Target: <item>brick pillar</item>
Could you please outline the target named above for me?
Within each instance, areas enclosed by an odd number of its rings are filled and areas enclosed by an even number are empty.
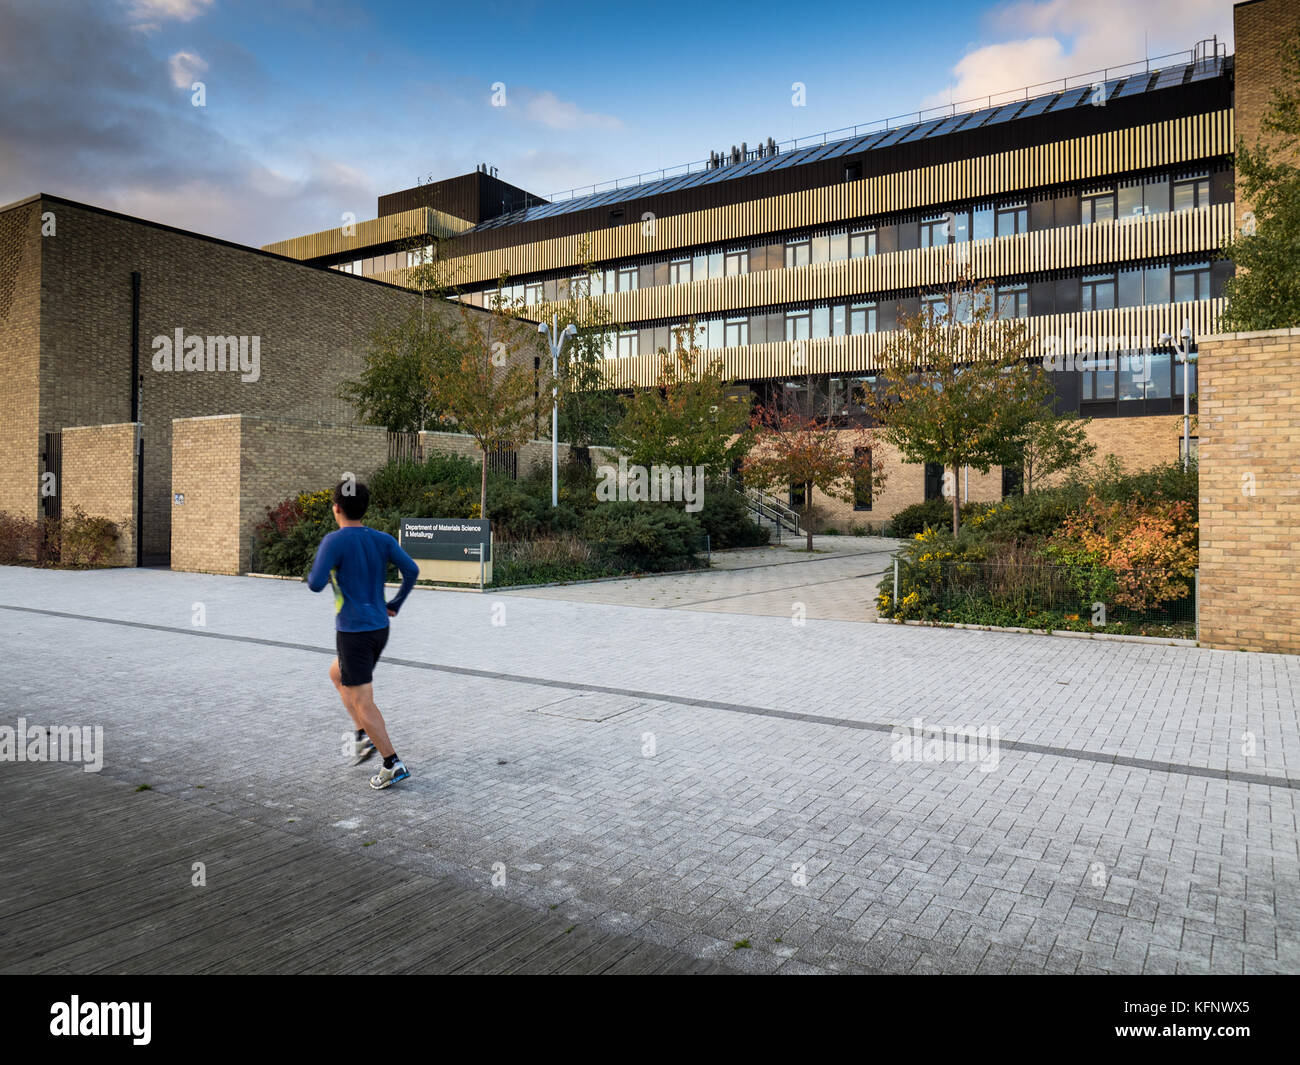
[[[1200,641],[1208,647],[1300,654],[1300,431],[1300,328],[1207,337],[1199,342]]]
[[[139,489],[136,444],[140,423],[115,424],[66,428],[62,430],[62,470],[61,503],[63,521],[68,521],[78,506],[87,516],[108,518],[118,526],[119,538],[113,564],[127,566],[136,565],[137,507]]]

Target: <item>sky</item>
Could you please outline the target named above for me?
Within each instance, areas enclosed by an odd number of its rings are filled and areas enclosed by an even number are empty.
[[[783,141],[1192,48],[1214,33],[1232,49],[1231,0],[1016,0],[1012,2],[830,3],[588,2],[355,2],[351,0],[0,0],[0,205],[45,192],[254,246],[375,216],[377,195],[471,171],[485,161],[505,180],[542,196],[698,160],[742,142]]]

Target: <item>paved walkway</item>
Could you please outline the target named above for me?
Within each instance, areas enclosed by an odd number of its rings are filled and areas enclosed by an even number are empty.
[[[854,621],[874,620],[876,588],[899,541],[875,537],[815,536],[813,556],[805,552],[802,539],[762,548],[715,552],[710,571],[672,574],[514,591],[504,590],[501,594],[576,602],[795,618]]]
[[[0,649],[15,667],[0,720],[104,726],[106,761],[99,776],[65,766],[0,763],[0,800],[7,811],[28,802],[38,774],[71,776],[91,791],[126,785],[131,799],[162,800],[241,818],[272,852],[280,834],[403,875],[453,883],[599,935],[625,936],[733,970],[763,972],[1292,972],[1300,970],[1300,658],[1175,647],[854,623],[631,607],[524,596],[417,591],[396,623],[377,692],[414,779],[380,794],[336,753],[343,720],[324,672],[332,653],[329,606],[298,583],[140,571],[69,573],[0,568]],[[903,760],[888,729],[920,717],[930,726],[997,726],[1003,743],[992,762]],[[208,860],[208,877],[249,867],[198,835],[181,865]],[[67,871],[37,881],[42,865],[24,861],[33,900],[52,903]],[[280,922],[286,937],[311,923],[306,910]]]

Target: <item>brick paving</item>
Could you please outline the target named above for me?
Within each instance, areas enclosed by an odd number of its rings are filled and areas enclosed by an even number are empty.
[[[117,780],[301,839],[382,864],[398,875],[443,878],[600,934],[622,936],[733,970],[757,972],[1294,972],[1300,969],[1300,721],[1300,658],[1169,646],[904,627],[770,616],[509,595],[416,592],[396,623],[376,692],[414,779],[388,793],[372,793],[336,751],[345,719],[324,674],[332,649],[330,608],[300,584],[152,571],[50,572],[0,568],[0,606],[0,637],[15,673],[0,720],[105,726],[104,787]],[[996,726],[1005,745],[992,772],[974,762],[897,761],[889,728],[919,717],[931,726]],[[4,804],[21,801],[27,772],[81,773],[74,767],[0,763]],[[800,596],[798,568],[811,587],[829,560],[780,567],[786,597]]]

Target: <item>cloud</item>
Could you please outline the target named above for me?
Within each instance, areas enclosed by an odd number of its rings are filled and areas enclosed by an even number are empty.
[[[1219,0],[1102,0],[1016,0],[993,9],[986,21],[990,36],[1003,39],[974,47],[953,67],[951,88],[929,96],[926,106],[965,101],[1114,67],[1179,51],[1190,51],[1199,40],[1215,35],[1231,49],[1232,21],[1231,7]]]
[[[347,209],[363,217],[373,208],[375,188],[361,173],[310,147],[310,130],[302,137],[251,136],[246,123],[231,137],[222,110],[196,108],[173,91],[178,63],[150,51],[149,40],[119,19],[68,0],[49,0],[39,11],[0,3],[0,158],[0,205],[41,191],[255,246],[287,235],[327,228]],[[212,50],[252,67],[253,58],[213,41]],[[247,83],[260,92],[263,74],[250,68]]]
[[[617,130],[622,128],[622,123],[615,117],[592,112],[584,112],[574,103],[562,100],[549,90],[532,95],[524,105],[524,113],[528,119],[552,129],[567,131],[585,129]]]
[[[209,68],[209,64],[194,52],[182,51],[171,56],[167,63],[172,83],[176,88],[186,90],[191,88],[196,78]]]
[[[133,19],[191,21],[211,8],[214,0],[129,0],[127,12],[128,16]]]

